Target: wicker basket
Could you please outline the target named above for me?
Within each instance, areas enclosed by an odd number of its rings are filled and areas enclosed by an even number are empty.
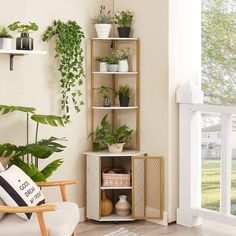
[[[103,186],[104,187],[127,187],[131,186],[131,175],[130,170],[112,169],[105,169],[102,174]],[[106,173],[111,170],[112,170],[116,172],[117,173]]]

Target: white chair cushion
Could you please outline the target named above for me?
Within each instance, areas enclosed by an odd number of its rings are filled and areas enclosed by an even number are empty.
[[[76,203],[69,202],[58,202],[54,203],[50,203],[50,205],[53,204],[57,206],[57,210],[52,212],[44,212],[45,222],[50,236],[71,236],[75,228],[79,221],[79,209]],[[30,220],[26,221],[20,218],[14,214],[7,214],[0,222],[0,236],[41,236],[41,232],[39,226],[36,214],[33,214]]]

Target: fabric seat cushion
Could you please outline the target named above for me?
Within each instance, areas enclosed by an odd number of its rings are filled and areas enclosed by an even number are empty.
[[[50,205],[53,204],[57,206],[57,211],[48,212],[44,212],[45,222],[50,236],[71,236],[75,228],[79,221],[79,209],[76,203],[69,202],[57,202],[53,203],[50,203]],[[39,226],[36,214],[33,214],[30,220],[26,221],[20,218],[14,214],[7,214],[0,222],[0,236],[29,236],[41,236],[41,232]]]

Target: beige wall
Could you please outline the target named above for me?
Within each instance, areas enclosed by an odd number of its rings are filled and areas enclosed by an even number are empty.
[[[59,76],[53,56],[52,44],[43,43],[41,39],[42,33],[49,24],[55,19],[67,20],[69,19],[76,20],[82,27],[86,34],[86,38],[90,38],[93,31],[90,19],[97,11],[99,6],[99,2],[95,0],[70,0],[72,1],[63,0],[37,1],[24,0],[20,1],[6,1],[0,15],[0,25],[8,25],[17,20],[24,22],[32,21],[39,23],[40,31],[31,34],[35,41],[35,49],[48,50],[48,56],[33,56],[15,57],[14,64],[14,71],[9,71],[9,60],[8,56],[0,55],[0,104],[5,104],[31,106],[36,107],[39,113],[50,114],[60,114],[58,101],[60,97],[58,83]],[[79,180],[79,186],[70,188],[69,191],[71,199],[79,203],[80,207],[84,206],[85,177],[83,152],[87,150],[88,146],[87,140],[88,130],[87,116],[88,112],[86,104],[82,109],[81,113],[72,115],[72,123],[65,128],[53,128],[46,126],[41,126],[39,138],[48,137],[52,135],[59,137],[65,137],[68,139],[66,151],[53,157],[57,158],[64,157],[65,159],[63,166],[55,174],[52,179],[75,179]],[[7,142],[12,142],[18,144],[25,144],[25,115],[13,113],[1,118],[0,127],[0,143]],[[47,197],[50,201],[56,199],[57,194],[50,194],[47,190]],[[86,96],[86,82],[83,87],[84,93],[84,99]],[[87,47],[84,47],[85,53],[87,53]],[[36,127],[32,126],[32,132]],[[86,40],[83,44],[86,45]]]

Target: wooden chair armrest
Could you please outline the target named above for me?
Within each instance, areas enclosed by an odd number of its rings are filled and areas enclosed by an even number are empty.
[[[6,206],[0,205],[0,212],[11,213],[36,213],[43,212],[56,211],[57,209],[58,208],[54,205],[44,205],[28,207],[16,207]]]
[[[63,180],[65,181],[60,181],[44,182],[36,182],[36,184],[40,187],[47,187],[62,186],[76,184],[77,184],[77,181],[75,180]]]

